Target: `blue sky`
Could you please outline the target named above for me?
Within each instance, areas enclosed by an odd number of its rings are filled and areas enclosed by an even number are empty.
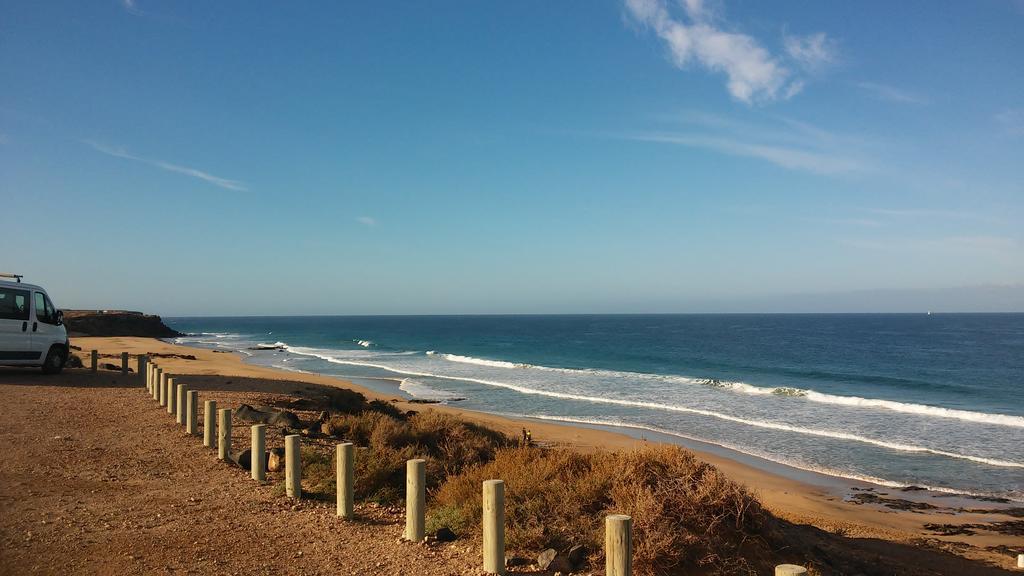
[[[1024,1],[804,2],[635,0],[466,2],[12,2],[0,1],[0,213],[1,267],[45,284],[61,307],[127,307],[165,314],[481,313],[877,310],[1024,310]]]

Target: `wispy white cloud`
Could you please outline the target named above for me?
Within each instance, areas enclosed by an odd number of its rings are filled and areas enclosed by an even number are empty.
[[[882,216],[898,218],[914,218],[918,219],[923,218],[938,219],[936,218],[948,219],[990,221],[991,219],[973,212],[968,211],[926,208],[872,208],[867,210],[868,212]]]
[[[995,120],[1003,129],[1006,133],[1015,136],[1024,136],[1024,109],[1007,109],[995,115]]]
[[[713,150],[731,155],[758,158],[788,169],[807,171],[824,174],[835,174],[862,170],[863,166],[856,160],[828,154],[782,146],[751,143],[729,138],[692,134],[664,134],[648,133],[646,134],[634,134],[628,138],[635,140],[676,144]]]
[[[1011,237],[986,235],[965,235],[932,238],[845,239],[840,241],[844,245],[856,248],[892,252],[918,252],[922,251],[943,253],[952,252],[974,254],[980,256],[1016,256],[1021,246],[1019,241]]]
[[[375,218],[368,216],[360,216],[356,218],[357,222],[366,226],[371,227],[376,226],[378,222]]]
[[[790,70],[750,35],[725,30],[718,22],[719,16],[701,0],[684,0],[680,3],[682,12],[670,10],[667,0],[625,0],[626,11],[630,19],[643,28],[652,30],[667,46],[672,62],[681,69],[694,62],[711,71],[724,73],[727,78],[727,89],[734,98],[746,103],[790,98],[802,90],[805,82],[793,78]],[[805,38],[792,37],[795,59],[802,64],[814,62],[819,64],[830,58],[830,42],[822,32]]]
[[[690,112],[668,117],[661,117],[663,121],[670,122],[683,129],[655,131],[641,131],[618,135],[622,139],[679,145],[710,150],[728,155],[760,159],[788,169],[829,175],[869,171],[873,168],[864,150],[867,146],[863,139],[832,133],[809,124],[786,118],[775,118],[772,124],[752,124],[717,115],[700,112]]]
[[[885,225],[878,220],[865,218],[838,218],[816,217],[808,217],[801,219],[808,222],[823,224],[833,225],[852,226],[870,228],[879,228]]]
[[[790,35],[784,35],[784,47],[789,56],[807,70],[818,71],[834,63],[836,59],[836,51],[835,42],[820,32],[803,37]]]
[[[914,93],[895,87],[888,85],[870,82],[860,82],[855,85],[871,97],[879,100],[897,103],[910,104],[928,104],[927,99]]]
[[[141,157],[130,153],[123,148],[110,146],[91,140],[85,140],[84,143],[97,151],[114,157],[121,158],[143,163],[167,171],[181,174],[196,178],[222,188],[238,191],[245,191],[249,188],[240,181],[222,178],[194,168],[183,166],[160,160]]]

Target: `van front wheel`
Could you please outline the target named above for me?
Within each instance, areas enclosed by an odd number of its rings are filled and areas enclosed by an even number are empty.
[[[66,361],[65,353],[60,346],[55,346],[50,347],[41,370],[46,374],[59,374],[62,370]]]

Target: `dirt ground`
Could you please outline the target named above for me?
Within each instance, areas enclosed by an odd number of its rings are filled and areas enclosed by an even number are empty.
[[[0,574],[416,574],[441,576],[479,573],[479,552],[463,543],[419,545],[399,541],[404,527],[403,512],[359,504],[356,523],[337,519],[333,503],[305,501],[295,504],[273,487],[283,481],[283,473],[270,473],[267,484],[258,485],[245,470],[219,462],[213,449],[203,448],[201,436],[192,437],[147,395],[142,377],[74,369],[60,376],[44,376],[36,370],[0,369],[0,397],[4,398],[0,438],[5,449],[0,470]],[[241,403],[269,403],[267,395],[217,389],[218,407],[234,408]],[[234,426],[233,447],[248,447],[249,426]],[[283,446],[278,430],[267,438],[268,446]],[[200,399],[212,395],[200,386]]]

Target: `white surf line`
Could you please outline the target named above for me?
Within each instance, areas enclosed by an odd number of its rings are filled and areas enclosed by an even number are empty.
[[[1024,428],[1024,417],[1005,414],[995,414],[888,400],[837,395],[819,392],[812,389],[756,386],[742,382],[720,381],[719,388],[747,395],[777,395],[780,390],[786,391],[786,396],[802,398],[812,402],[860,408],[884,409],[907,414],[954,419],[985,424]],[[507,369],[533,369],[545,371],[619,378],[633,378],[677,382],[690,385],[704,385],[705,379],[683,376],[597,369],[559,368],[486,359],[429,351],[427,355],[435,355],[451,362]]]
[[[849,433],[798,427],[780,423],[746,419],[708,410],[642,401],[596,397],[549,391],[543,391],[505,383],[466,377],[449,376],[398,369],[374,363],[343,360],[328,355],[306,352],[299,352],[289,347],[288,350],[294,353],[317,357],[329,362],[343,364],[373,367],[400,374],[463,381],[503,388],[526,394],[603,404],[627,406],[701,415],[756,427],[829,438],[853,441],[899,451],[917,453],[926,453],[998,467],[1024,468],[1024,463],[960,454],[936,449],[897,443],[887,442]]]
[[[494,412],[494,414],[515,418],[521,418],[602,426],[617,428],[630,428],[673,436],[686,440],[713,445],[742,454],[808,472],[817,473],[837,478],[866,482],[889,488],[904,488],[908,486],[919,486],[930,491],[963,496],[1008,498],[1014,501],[1020,501],[1012,495],[978,492],[945,487],[939,487],[918,483],[908,484],[867,475],[843,472],[824,467],[820,468],[797,464],[769,454],[742,448],[725,443],[689,436],[678,432],[640,424],[621,422],[604,421],[592,419],[545,415]]]

